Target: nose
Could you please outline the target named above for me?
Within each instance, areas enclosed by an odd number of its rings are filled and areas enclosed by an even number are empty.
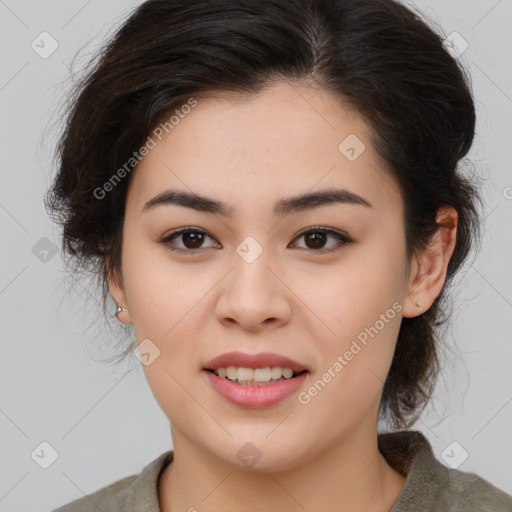
[[[274,329],[289,322],[292,310],[290,301],[292,293],[285,283],[286,279],[283,272],[275,261],[270,261],[270,257],[264,251],[257,259],[251,262],[247,262],[241,257],[234,258],[234,267],[221,282],[221,293],[216,305],[216,314],[219,321],[229,326],[235,324],[245,330],[255,332],[266,329]]]

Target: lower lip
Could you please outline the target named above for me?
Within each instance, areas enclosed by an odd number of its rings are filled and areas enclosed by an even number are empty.
[[[304,372],[296,377],[280,381],[276,383],[261,386],[257,385],[242,385],[231,381],[226,378],[218,376],[210,371],[204,371],[209,379],[214,389],[230,402],[236,405],[251,408],[261,408],[270,406],[279,402],[295,392],[301,387],[307,377],[308,372]]]

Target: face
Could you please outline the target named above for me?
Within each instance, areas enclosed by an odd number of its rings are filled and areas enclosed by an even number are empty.
[[[129,311],[122,319],[133,326],[137,343],[144,342],[144,371],[155,398],[170,421],[175,450],[182,446],[242,468],[244,450],[262,455],[257,470],[287,469],[342,444],[357,432],[375,432],[382,387],[389,369],[403,313],[402,306],[409,290],[402,201],[397,185],[372,147],[369,130],[363,120],[327,92],[304,84],[275,83],[257,96],[242,101],[235,96],[202,98],[147,154],[134,172],[127,197],[122,250],[122,285],[110,279],[111,295]],[[304,374],[265,388],[231,383],[204,369],[213,358],[232,351],[253,355],[268,353],[286,357],[308,369]],[[147,202],[169,190],[205,196],[224,205],[224,210],[205,211],[170,201],[155,201],[145,208]],[[323,191],[338,191],[338,200],[295,201],[280,209],[288,199]],[[254,367],[288,366],[266,358]]]

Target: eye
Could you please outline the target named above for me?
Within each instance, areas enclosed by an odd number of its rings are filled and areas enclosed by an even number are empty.
[[[352,242],[350,238],[341,232],[319,226],[315,226],[299,234],[294,240],[305,237],[305,241],[309,246],[301,249],[312,254],[320,254],[333,252],[341,249],[342,246]],[[206,247],[201,247],[206,238],[213,240],[203,229],[187,227],[173,231],[159,241],[170,250],[185,253],[195,252]],[[339,242],[332,247],[326,249],[322,247],[330,237],[335,239]],[[175,239],[181,240],[181,247],[176,247],[175,243]]]
[[[304,248],[305,251],[313,254],[320,253],[320,254],[334,252],[341,249],[342,246],[353,241],[343,233],[328,228],[324,228],[320,226],[315,226],[299,234],[295,239],[305,238],[306,243],[313,247],[312,248],[308,247]],[[323,246],[329,237],[331,237],[338,240],[338,244],[333,247],[325,249]]]
[[[170,250],[180,252],[190,252],[202,248],[201,245],[206,237],[212,239],[205,231],[198,228],[192,228],[188,227],[176,230],[165,236],[165,237],[159,241],[166,246]],[[178,248],[173,245],[176,238],[180,239],[184,245],[185,248]]]

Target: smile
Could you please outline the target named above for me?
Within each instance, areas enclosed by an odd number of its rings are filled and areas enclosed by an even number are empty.
[[[263,370],[266,376],[273,371],[276,376],[278,369],[281,376],[277,379],[270,379],[263,381],[259,381],[254,378],[250,379],[244,379],[244,372],[248,368],[227,367],[226,372],[236,372],[236,379],[231,380],[228,376],[222,377],[216,373],[219,370],[203,370],[203,374],[208,378],[209,383],[217,393],[229,402],[235,405],[248,408],[262,408],[274,405],[300,390],[309,374],[306,370],[294,375],[287,377],[282,374],[284,369],[284,373],[289,374],[290,369],[283,368],[265,368],[257,369],[253,372],[257,374],[256,370]],[[242,374],[242,379],[239,381],[238,374],[240,369]]]
[[[285,368],[278,366],[258,368],[255,369],[246,367],[241,367],[229,366],[227,367],[220,367],[213,371],[217,375],[242,385],[266,385],[275,383],[298,375],[298,373],[293,371],[291,368]]]

